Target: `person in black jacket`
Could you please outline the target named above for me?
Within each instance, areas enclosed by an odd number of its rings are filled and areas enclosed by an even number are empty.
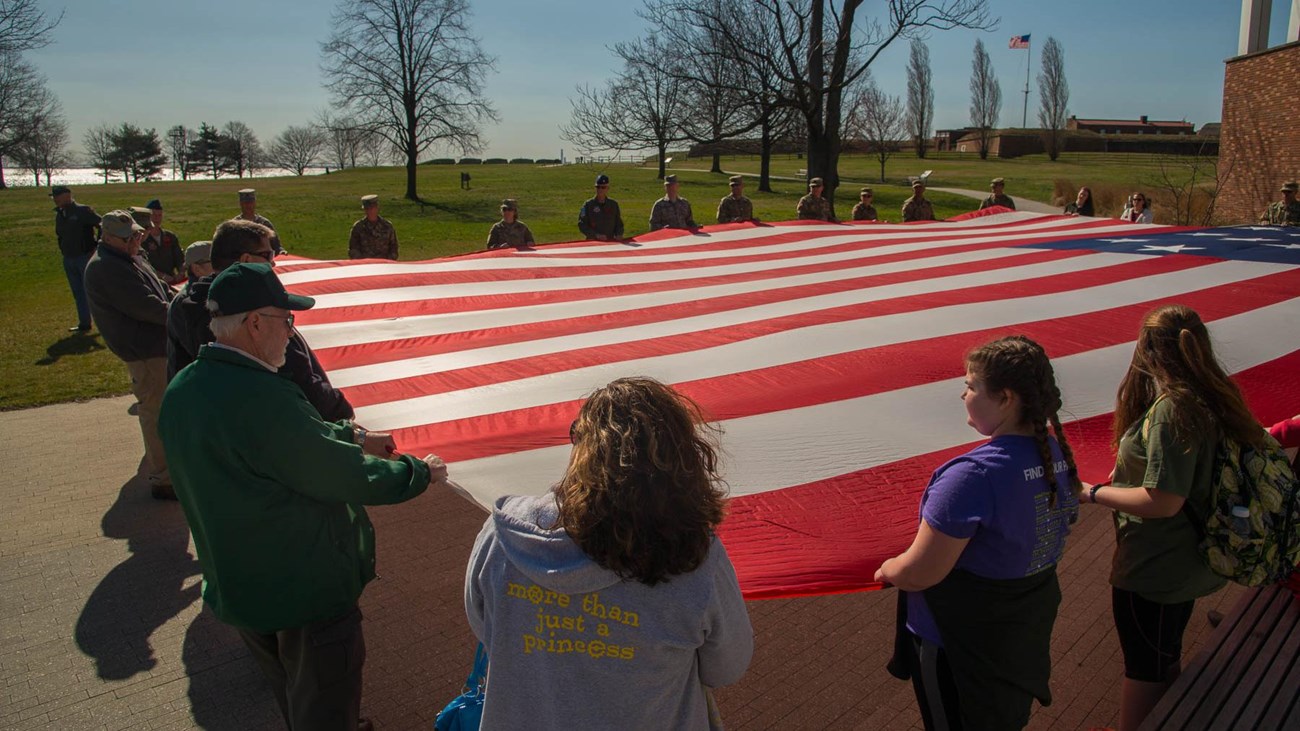
[[[207,308],[207,294],[215,273],[191,284],[183,294],[174,300],[167,313],[167,369],[168,381],[196,358],[200,347],[215,340],[209,328],[210,314]],[[342,392],[332,386],[324,369],[299,331],[295,327],[291,334],[286,354],[286,361],[279,371],[296,383],[324,420],[333,421],[352,418],[355,411]],[[260,224],[240,219],[232,219],[219,225],[213,235],[211,255],[211,262],[217,274],[235,263],[268,263],[274,266],[274,250],[271,244],[271,231]]]
[[[70,188],[60,185],[52,188],[49,194],[55,204],[55,225],[57,241],[63,260],[64,271],[74,298],[78,315],[78,324],[69,328],[70,332],[88,333],[92,325],[92,318],[84,286],[84,272],[99,240],[101,218],[91,207],[75,203]]]

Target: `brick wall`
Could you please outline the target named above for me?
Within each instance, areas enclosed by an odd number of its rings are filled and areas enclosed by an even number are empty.
[[[1300,41],[1226,61],[1219,167],[1221,186],[1217,207],[1218,215],[1225,223],[1254,222],[1269,202],[1281,199],[1278,190],[1283,182],[1300,178],[1300,72]]]

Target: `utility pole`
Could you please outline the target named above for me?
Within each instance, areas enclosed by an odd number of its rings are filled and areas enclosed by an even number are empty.
[[[1027,128],[1027,110],[1029,91],[1030,70],[1032,65],[1032,50],[1028,40],[1028,36],[1026,36],[1026,49],[1027,53],[1026,60],[1026,80],[1024,90],[1024,107],[1022,117],[1022,128]]]

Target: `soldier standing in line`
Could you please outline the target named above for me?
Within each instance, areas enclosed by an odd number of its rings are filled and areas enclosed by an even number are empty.
[[[852,220],[859,221],[874,221],[878,220],[877,212],[873,204],[874,194],[872,187],[863,187],[860,191],[860,201],[856,204],[852,210]]]
[[[649,227],[651,231],[667,228],[692,230],[699,228],[693,219],[691,206],[688,201],[679,195],[679,182],[676,175],[667,175],[664,180],[665,196],[654,203],[649,223]]]
[[[581,233],[589,240],[609,241],[623,239],[624,229],[619,203],[607,196],[610,182],[608,175],[600,174],[595,180],[596,196],[584,202],[579,214],[578,226]]]
[[[502,219],[491,227],[487,243],[487,249],[491,250],[501,248],[530,246],[534,244],[534,238],[528,227],[517,219],[518,211],[517,201],[513,199],[504,199],[500,207]]]
[[[1016,206],[1012,198],[1004,194],[1004,179],[1000,177],[992,179],[990,186],[992,194],[983,200],[979,208],[983,209],[995,206],[1000,206],[1015,210]]]
[[[272,231],[271,244],[276,255],[283,254],[285,250],[279,238],[275,233],[275,228],[271,221],[256,213],[256,189],[246,188],[238,191],[241,214],[234,218],[251,221],[264,226]]]
[[[799,200],[797,206],[797,219],[802,220],[817,220],[831,222],[835,222],[829,201],[822,197],[824,186],[823,178],[815,177],[809,180],[809,193]]]
[[[905,201],[902,210],[902,218],[904,222],[935,220],[932,203],[924,198],[925,183],[918,179],[912,182],[913,195]]]
[[[1291,181],[1284,184],[1280,189],[1283,195],[1283,200],[1271,203],[1261,217],[1259,222],[1265,225],[1300,226],[1300,203],[1297,199],[1297,193],[1300,189],[1300,185],[1295,181]]]
[[[743,193],[744,177],[739,175],[730,176],[729,182],[731,193],[720,200],[717,212],[717,223],[735,223],[752,222],[757,223],[758,219],[753,216],[752,202]]]
[[[390,221],[379,216],[378,196],[373,194],[361,197],[364,214],[363,218],[357,221],[351,229],[348,252],[350,259],[398,259],[398,241],[395,229]]]
[[[86,333],[92,328],[92,319],[84,283],[84,273],[87,265],[95,251],[100,235],[101,217],[90,207],[74,202],[70,188],[60,185],[52,187],[49,194],[55,205],[55,225],[57,242],[62,255],[64,272],[74,299],[78,316],[78,325],[68,328],[69,332]]]
[[[146,230],[142,251],[146,259],[163,281],[169,285],[178,285],[186,280],[184,253],[179,244],[178,238],[172,231],[162,228],[163,210],[160,200],[155,198],[149,201],[144,208],[148,211],[148,222],[143,224]]]

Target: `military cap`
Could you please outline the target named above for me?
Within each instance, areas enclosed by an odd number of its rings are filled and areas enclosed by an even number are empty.
[[[518,207],[516,199],[504,199],[499,207],[503,211],[510,210],[517,211]]]
[[[664,177],[664,185],[666,185],[678,183],[678,179],[675,174],[671,174]]]
[[[256,200],[256,193],[255,189],[247,188],[238,191],[239,199],[241,201],[250,200]]]
[[[137,223],[130,212],[122,210],[114,210],[104,215],[101,221],[101,230],[105,234],[124,239],[130,238],[134,233],[146,230]]]
[[[128,210],[135,221],[147,229],[151,224],[151,209],[144,207],[137,207],[133,206]]]
[[[155,198],[150,200],[145,207],[151,210],[163,210],[163,207],[159,199]]]
[[[264,307],[277,307],[290,310],[306,310],[314,306],[315,300],[311,297],[289,294],[275,275],[270,265],[263,263],[237,263],[224,270],[213,280],[208,293],[208,303],[216,310],[217,316],[233,315],[252,311]]]
[[[809,180],[808,185],[810,189],[816,187],[824,187],[824,183],[822,177],[814,177]]]
[[[374,194],[361,196],[362,207],[366,208],[378,205],[378,195]]]
[[[991,186],[1004,185],[1005,182],[1003,177],[998,177],[993,179],[992,179],[990,184]]]
[[[71,193],[71,189],[69,187],[62,185],[57,185],[52,187],[49,196],[52,197],[56,197],[64,194]]]
[[[729,184],[733,186],[739,184],[743,184],[744,178],[740,175],[734,175],[729,177]]]
[[[1300,184],[1295,181],[1290,181],[1281,186],[1281,192],[1300,192]]]
[[[870,187],[864,187],[860,189],[860,195],[867,194],[874,195],[873,189]]]
[[[912,181],[911,186],[912,188],[923,187],[925,186],[925,182],[920,179],[916,179]]]
[[[212,242],[208,241],[196,241],[188,246],[185,250],[184,255],[184,261],[186,266],[190,266],[203,263],[209,263],[211,260]]]
[[[608,185],[610,181],[609,177],[604,174],[599,174],[594,182],[596,186],[604,185]]]

